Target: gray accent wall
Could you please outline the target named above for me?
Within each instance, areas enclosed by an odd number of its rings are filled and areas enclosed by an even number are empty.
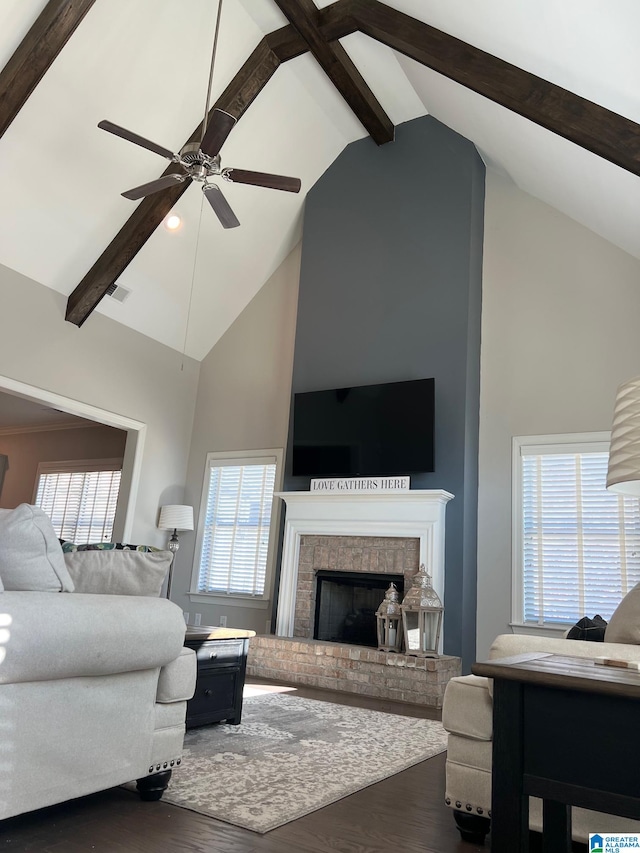
[[[435,377],[435,472],[413,475],[411,488],[446,489],[456,496],[447,506],[445,613],[444,652],[462,656],[467,667],[475,658],[477,482],[481,289],[484,191],[484,166],[473,144],[429,116],[396,127],[396,142],[378,148],[368,137],[348,146],[310,191],[306,201],[293,373],[293,392]],[[284,479],[286,490],[308,489],[309,479],[291,477],[291,435]],[[412,418],[410,410],[398,416]]]

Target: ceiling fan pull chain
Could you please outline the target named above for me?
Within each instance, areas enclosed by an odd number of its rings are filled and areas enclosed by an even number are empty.
[[[202,146],[207,127],[207,122],[212,85],[214,69],[220,25],[222,6],[223,0],[219,0],[218,5],[212,52],[209,77],[202,128],[202,132],[200,142]]]

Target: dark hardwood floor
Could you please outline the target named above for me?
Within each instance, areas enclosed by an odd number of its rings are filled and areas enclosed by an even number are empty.
[[[134,793],[118,788],[0,822],[0,851],[52,853],[157,853],[311,853],[441,853],[471,853],[490,850],[489,843],[482,847],[462,842],[449,810],[444,803],[444,753],[264,835],[257,834],[163,802],[142,803]],[[438,714],[430,709],[301,687],[297,695],[413,716],[435,718]]]

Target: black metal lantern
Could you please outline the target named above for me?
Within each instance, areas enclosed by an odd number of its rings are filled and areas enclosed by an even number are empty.
[[[400,652],[402,643],[401,608],[399,601],[399,593],[393,581],[386,592],[385,596],[376,613],[378,644],[378,649],[387,652]]]
[[[413,579],[411,588],[406,594],[401,606],[406,654],[428,657],[438,657],[438,649],[444,608],[439,597],[433,588],[430,576],[423,563]]]

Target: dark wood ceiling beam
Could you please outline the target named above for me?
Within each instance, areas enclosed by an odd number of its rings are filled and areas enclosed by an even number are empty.
[[[392,141],[394,137],[394,126],[360,73],[342,46],[337,41],[329,42],[325,39],[320,28],[320,21],[318,10],[312,0],[274,0],[308,46],[310,51],[367,131],[378,145]]]
[[[318,27],[325,41],[330,42],[343,38],[357,31],[358,27],[351,12],[352,0],[337,0],[337,2],[317,11]],[[265,36],[266,41],[279,59],[283,63],[309,52],[309,46],[292,25],[289,24]]]
[[[333,41],[347,36],[354,32],[358,29],[355,18],[353,14],[354,4],[353,0],[338,0],[332,4],[321,9],[317,10],[317,22],[323,38],[327,41]]]
[[[640,125],[633,122],[382,4],[379,0],[340,0],[316,13],[315,25],[323,42],[332,42],[358,30],[380,42],[633,173],[640,174]],[[189,185],[185,182],[143,200],[109,246],[69,297],[66,318],[80,327]],[[308,43],[291,24],[265,37],[213,107],[226,110],[239,119],[281,64],[308,51]],[[201,129],[199,125],[188,141],[199,141]],[[176,169],[171,165],[165,173]]]
[[[451,79],[630,172],[640,175],[640,125],[611,111],[387,6],[377,0],[353,0],[352,13],[360,30],[367,35]]]
[[[82,326],[111,286],[115,282],[189,186],[190,180],[141,200],[133,213],[99,258],[70,295],[67,302],[66,320],[78,326]],[[264,37],[211,109],[223,109],[239,119],[271,78],[281,63],[308,51],[308,46],[292,26],[288,25]],[[325,38],[330,39],[343,37],[355,31],[356,25],[351,14],[352,0],[340,0],[319,12],[318,25]],[[187,142],[200,141],[202,127],[201,122]],[[167,174],[178,169],[172,164],[162,174]]]
[[[0,73],[0,139],[44,75],[96,0],[50,0],[47,4],[5,66]]]
[[[191,183],[189,180],[143,199],[119,232],[68,298],[65,320],[81,327],[109,289],[144,245]],[[279,61],[264,38],[212,107],[224,110],[239,119],[264,87],[279,66]],[[202,121],[187,141],[192,143],[201,139]],[[170,165],[163,174],[181,170],[174,165]]]

